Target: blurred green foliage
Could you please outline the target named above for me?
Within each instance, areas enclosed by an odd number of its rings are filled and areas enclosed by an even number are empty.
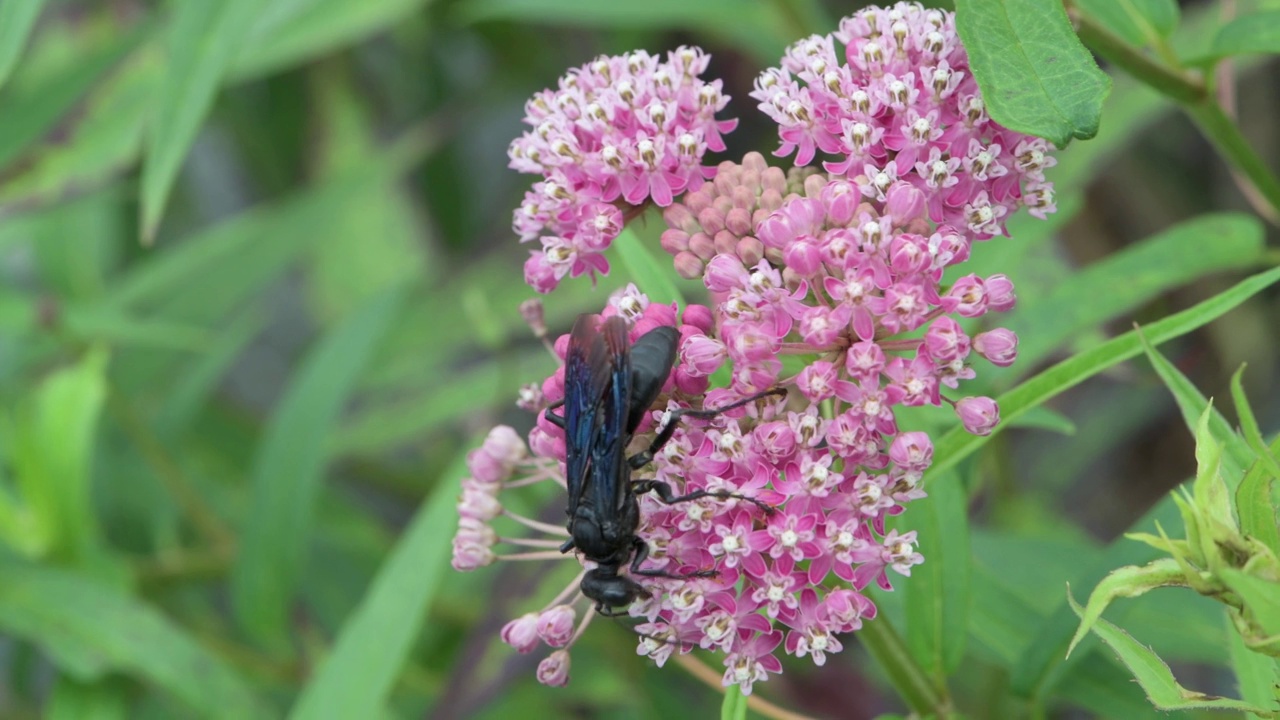
[[[630,630],[597,622],[574,650],[573,683],[557,691],[533,682],[534,657],[517,656],[496,640],[499,627],[570,576],[534,566],[457,575],[446,567],[461,460],[479,433],[498,420],[529,426],[512,404],[517,387],[554,369],[515,311],[529,297],[508,215],[529,183],[504,167],[526,97],[597,54],[699,43],[708,49],[743,121],[726,157],[774,147],[776,135],[746,97],[754,77],[798,37],[829,30],[857,4],[803,0],[650,0],[636,4],[571,0],[4,1],[0,3],[0,717],[21,718],[711,717],[722,698],[673,665],[659,671],[634,656]],[[1110,569],[1154,557],[1136,543],[1111,542],[1120,531],[1178,517],[1165,492],[1194,473],[1189,436],[1147,369],[1120,363],[1142,352],[1133,320],[1190,374],[1189,383],[1223,394],[1228,370],[1248,359],[1257,420],[1269,441],[1280,421],[1277,304],[1274,241],[1205,146],[1159,94],[1118,73],[1095,140],[1071,143],[1052,172],[1062,209],[1049,223],[1015,218],[1011,240],[980,245],[967,272],[1006,272],[1019,287],[1020,307],[1004,322],[1023,338],[1019,365],[983,376],[980,390],[1000,396],[1011,430],[980,441],[925,413],[917,424],[939,431],[937,490],[909,519],[929,560],[898,594],[876,596],[919,665],[977,718],[1080,709],[1103,717],[1155,716],[1115,655],[1088,638],[1064,661],[1076,621],[1063,587],[1092,588]],[[1252,694],[1267,686],[1266,668],[1249,668],[1218,607],[1190,593],[1118,604],[1110,617],[1173,664],[1232,694],[1220,669],[1233,664]],[[1157,43],[1178,57],[1218,58],[1279,50],[1275,7],[1240,2],[1264,21],[1227,23],[1202,7],[1147,0],[1126,15],[1095,1],[1074,3],[1133,44]],[[819,668],[796,662],[757,691],[783,706],[818,717],[862,717],[901,709],[880,669],[853,648]],[[598,284],[568,282],[546,304],[553,331],[628,280],[663,298],[696,298],[701,287],[673,279],[655,245],[662,223],[652,216],[617,243],[615,273]],[[1242,105],[1241,124],[1276,168],[1272,116]],[[1279,103],[1274,63],[1249,70],[1250,101]],[[539,497],[523,513],[557,512],[561,498]],[[1218,415],[1219,441],[1233,433]]]

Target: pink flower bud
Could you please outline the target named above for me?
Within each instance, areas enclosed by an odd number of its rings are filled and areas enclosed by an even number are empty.
[[[685,205],[678,203],[674,203],[663,210],[663,217],[666,225],[671,228],[677,229],[684,232],[686,241],[689,232],[696,230],[696,219],[694,215]]]
[[[699,224],[705,233],[712,236],[725,228],[725,214],[713,206],[709,206],[698,213],[698,218]]]
[[[674,267],[678,275],[683,278],[689,280],[700,278],[704,270],[704,264],[703,260],[693,253],[688,251],[684,251],[676,254],[674,260]]]
[[[903,432],[896,436],[890,448],[889,453],[890,459],[899,469],[922,472],[931,464],[933,452],[933,446],[927,434],[923,432]]]
[[[714,319],[711,310],[707,306],[696,304],[689,304],[685,309],[681,319],[683,323],[697,328],[706,334],[711,333],[714,326]]]
[[[565,458],[566,449],[562,431],[556,428],[560,435],[553,434],[539,424],[532,429],[529,434],[529,441],[530,447],[534,454],[539,457],[558,459]]]
[[[720,255],[711,259],[705,268],[704,282],[709,291],[721,293],[726,292],[734,288],[744,287],[748,282],[749,276],[741,261],[735,257],[727,255]]]
[[[482,484],[494,484],[503,482],[510,477],[512,468],[488,452],[482,447],[469,452],[466,461],[469,472]]]
[[[803,235],[787,246],[783,254],[784,260],[788,266],[802,277],[813,277],[821,267],[821,255],[811,236]]]
[[[522,654],[530,652],[539,644],[539,615],[535,613],[526,613],[520,617],[507,623],[502,629],[500,634],[502,641]]]
[[[525,282],[537,292],[545,295],[555,289],[559,282],[555,269],[547,261],[544,253],[534,251],[524,265]]]
[[[657,303],[649,303],[645,308],[643,315],[643,322],[652,323],[652,327],[661,326],[676,326],[676,310],[672,305]],[[635,336],[637,339],[641,335],[648,330],[640,331],[638,324]]]
[[[917,218],[923,217],[926,206],[926,198],[923,192],[909,183],[900,181],[891,186],[886,193],[886,209],[896,226],[903,226]]]
[[[712,259],[716,254],[713,240],[710,236],[702,232],[697,232],[690,236],[689,241],[689,251],[704,261]]]
[[[1003,312],[1013,309],[1016,303],[1016,297],[1013,284],[1008,277],[1002,274],[997,274],[991,276],[984,281],[987,297],[988,306],[993,310]]]
[[[523,319],[532,331],[535,337],[542,338],[546,336],[547,331],[547,327],[545,323],[543,305],[541,301],[537,299],[531,299],[521,303],[519,307],[519,311]]]
[[[944,316],[934,321],[926,332],[924,338],[924,349],[927,355],[941,365],[967,356],[970,348],[970,339],[957,322],[949,317]]]
[[[757,264],[763,259],[765,250],[764,245],[756,237],[748,236],[743,238],[737,243],[736,254],[743,264],[749,266]]]
[[[568,651],[563,650],[557,650],[539,663],[536,673],[537,680],[542,684],[555,687],[561,687],[568,684],[570,663]]]
[[[681,392],[691,396],[697,396],[705,393],[710,383],[710,379],[706,376],[702,375],[695,375],[688,372],[684,365],[675,368],[671,376],[676,388]]]
[[[833,224],[839,226],[847,225],[852,219],[859,203],[861,196],[856,186],[852,183],[842,178],[828,183],[822,190],[820,196],[826,210],[829,221]]]
[[[972,434],[983,436],[990,434],[1000,420],[998,404],[992,399],[987,397],[967,397],[956,403],[955,410],[966,430]]]
[[[497,558],[489,547],[476,542],[454,542],[451,564],[454,569],[461,572],[468,572],[492,564]]]
[[[508,466],[513,466],[527,456],[526,445],[520,436],[513,428],[503,425],[494,427],[487,435],[481,449]]]
[[[998,328],[979,334],[973,338],[973,348],[980,355],[998,367],[1006,367],[1014,363],[1017,355],[1018,337],[1013,331],[1005,328]]]
[[[457,505],[458,513],[464,517],[468,517],[483,521],[491,520],[501,514],[502,506],[494,494],[477,489],[472,486],[464,489]]]
[[[661,234],[660,243],[662,248],[670,254],[675,255],[683,251],[688,251],[690,235],[686,232],[678,229],[671,228],[666,230]]]
[[[725,228],[737,237],[742,237],[751,234],[753,230],[753,226],[751,220],[751,214],[745,207],[734,207],[725,215]]]
[[[752,437],[756,451],[768,458],[772,464],[777,465],[794,454],[796,446],[796,437],[787,422],[773,421],[759,426],[752,432]]]
[[[696,335],[691,337],[683,343],[680,349],[680,359],[681,365],[691,376],[698,377],[713,374],[723,363],[726,356],[726,348],[722,342],[704,335]]]
[[[552,607],[544,611],[538,616],[536,626],[538,636],[551,647],[565,647],[572,638],[576,613],[571,606],[560,604]]]

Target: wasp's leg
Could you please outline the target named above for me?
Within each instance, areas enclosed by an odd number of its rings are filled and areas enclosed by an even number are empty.
[[[570,538],[561,545],[559,549],[561,553],[566,553],[575,548],[574,538]]]
[[[710,491],[705,489],[682,495],[675,495],[670,485],[666,482],[650,479],[636,481],[632,483],[633,490],[637,495],[652,491],[667,505],[709,497],[721,500],[736,499],[747,501],[755,505],[768,513],[774,512],[776,508],[769,504],[747,496],[723,490]]]
[[[549,422],[563,430],[566,428],[564,416],[552,414],[551,410],[559,408],[565,404],[565,400],[563,399],[546,407],[544,413],[545,416]]]
[[[711,418],[730,410],[743,406],[767,396],[774,396],[785,395],[787,391],[782,388],[776,388],[750,396],[742,400],[718,408],[698,410],[682,408],[671,412],[665,424],[647,449],[629,458],[628,462],[633,469],[638,469],[652,462],[656,454],[672,437],[678,425],[679,420],[684,417]]]

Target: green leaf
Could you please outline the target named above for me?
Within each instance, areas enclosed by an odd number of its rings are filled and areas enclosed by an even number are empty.
[[[931,484],[928,497],[914,505],[910,527],[918,531],[919,551],[926,559],[925,563],[915,568],[905,586],[906,632],[908,645],[917,663],[939,681],[953,674],[963,660],[968,633],[968,616],[970,605],[970,570],[972,566],[967,515],[967,494],[958,477],[950,476]]]
[[[1236,492],[1235,502],[1242,534],[1253,538],[1270,548],[1276,556],[1280,558],[1280,508],[1277,508],[1273,487],[1279,479],[1269,473],[1263,463],[1257,461],[1247,472]],[[1274,453],[1280,453],[1280,438],[1276,439],[1271,448]]]
[[[1280,10],[1269,10],[1236,18],[1221,28],[1215,38],[1211,47],[1211,57],[1218,58],[1253,53],[1275,54],[1280,52]]]
[[[1133,330],[1098,346],[1078,354],[1051,367],[998,397],[1002,420],[993,433],[997,433],[1011,420],[1090,377],[1139,354],[1142,350],[1141,340]],[[1143,333],[1153,346],[1182,335],[1214,320],[1280,279],[1280,267],[1251,277],[1227,290],[1188,309],[1162,319],[1144,328]],[[933,477],[950,468],[986,443],[991,436],[984,437],[971,435],[958,426],[944,434],[935,445],[935,458],[928,477]]]
[[[1117,598],[1130,598],[1139,596],[1155,588],[1185,586],[1186,580],[1182,566],[1172,558],[1162,558],[1142,567],[1121,567],[1109,574],[1092,592],[1083,612],[1078,612],[1081,622],[1067,649],[1068,656],[1098,620],[1111,602]]]
[[[1260,707],[1268,707],[1280,712],[1280,705],[1274,689],[1280,678],[1280,659],[1273,658],[1254,652],[1247,648],[1240,635],[1228,624],[1228,638],[1231,666],[1238,682],[1241,698],[1245,701]]]
[[[441,585],[450,557],[450,542],[456,526],[455,506],[458,481],[465,472],[465,456],[459,456],[438,481],[430,500],[422,505],[366,592],[364,598],[343,625],[330,655],[324,660],[302,692],[289,717],[295,720],[311,720],[377,717],[425,621],[437,588]]]
[[[1068,436],[1076,435],[1077,426],[1070,418],[1055,410],[1042,406],[1038,406],[1011,421],[1011,427],[1042,429]]]
[[[11,0],[0,4],[0,88],[6,82],[21,56],[29,36],[44,5],[44,0]]]
[[[1216,574],[1228,587],[1240,597],[1248,613],[1249,619],[1259,627],[1266,636],[1280,636],[1280,582],[1267,580],[1230,568],[1220,568]]]
[[[7,634],[38,644],[62,671],[81,682],[94,682],[115,671],[148,681],[186,703],[192,711],[207,717],[261,718],[270,716],[242,679],[173,623],[151,607],[116,590],[67,571],[27,564],[0,553],[0,626]]]
[[[1111,86],[1110,78],[1099,69],[1074,32],[1061,2],[1057,0],[956,0],[956,28],[969,54],[970,66],[981,89],[990,117],[1009,129],[1045,138],[1062,148],[1073,138],[1090,139],[1098,130],[1102,104]]]
[[[1099,23],[1131,44],[1139,47],[1156,44],[1171,34],[1178,24],[1179,10],[1176,0],[1074,0],[1075,7],[1096,19]]]
[[[1121,629],[1104,620],[1098,620],[1092,629],[1119,657],[1122,663],[1130,670],[1153,704],[1163,710],[1212,709],[1235,710],[1247,712],[1260,712],[1260,708],[1238,700],[1226,699],[1187,690],[1178,685],[1167,665],[1148,648],[1139,643]],[[1068,595],[1068,600],[1072,608],[1079,616],[1084,610]]]
[[[29,144],[44,136],[98,81],[100,77],[130,52],[145,36],[145,30],[139,29],[81,51],[74,62],[69,62],[44,77],[21,86],[16,81],[0,99],[0,167],[8,165],[23,153]]]
[[[776,63],[787,45],[807,31],[803,28],[795,28],[790,18],[774,3],[761,0],[649,0],[645,2],[596,2],[592,0],[473,0],[457,5],[456,19],[463,24],[497,20],[594,28],[637,30],[644,29],[692,29],[748,50],[756,60],[767,65]],[[824,32],[830,29],[807,29],[812,32]],[[584,55],[582,62],[590,60]]]
[[[1273,478],[1280,478],[1280,464],[1266,444],[1254,413],[1243,390],[1242,381],[1242,375],[1245,367],[1243,364],[1231,378],[1231,389],[1233,400],[1240,422],[1241,430],[1245,440],[1256,456],[1257,460]]]
[[[250,311],[236,319],[210,345],[209,350],[193,359],[174,384],[166,391],[164,403],[158,414],[157,427],[166,437],[178,437],[186,430],[200,409],[210,398],[217,384],[223,377],[233,362],[263,327],[264,321],[259,313]]]
[[[145,242],[153,240],[164,207],[183,160],[194,141],[199,128],[210,109],[223,78],[260,10],[262,4],[257,0],[221,0],[217,2],[182,2],[174,4],[174,13],[169,28],[166,72],[155,99],[155,115],[151,122],[141,180],[141,231]]]
[[[401,23],[434,0],[362,0],[358,3],[347,0],[293,0],[266,6],[254,24],[232,67],[231,73],[235,80],[240,81],[279,72],[331,53]]]
[[[686,302],[673,280],[675,274],[669,259],[664,256],[661,261],[642,242],[632,228],[627,227],[614,241],[613,245],[628,276],[641,292],[647,295],[652,302],[666,304],[677,302],[681,308],[686,307]]]
[[[1075,273],[1047,293],[1036,295],[1020,305],[1004,324],[1019,335],[1019,363],[1030,368],[1083,331],[1135,309],[1166,291],[1212,273],[1256,265],[1264,247],[1263,227],[1254,216],[1232,213],[1201,215],[1114,254]]]
[[[64,675],[58,678],[49,701],[45,716],[45,720],[128,720],[128,687],[118,679],[107,679],[92,683],[82,683]]]
[[[401,305],[404,288],[391,288],[372,299],[323,338],[309,354],[288,387],[264,433],[253,463],[251,507],[232,575],[232,606],[238,620],[249,633],[264,643],[282,642],[286,631],[288,607],[304,561],[316,499],[330,454],[328,438],[363,366]]]
[[[88,352],[77,365],[57,371],[41,384],[31,404],[20,413],[13,429],[13,465],[22,499],[32,510],[37,534],[26,543],[31,549],[64,561],[83,561],[91,555],[98,541],[98,528],[91,501],[90,469],[97,426],[106,395],[105,371],[108,358],[105,351],[99,348]]]

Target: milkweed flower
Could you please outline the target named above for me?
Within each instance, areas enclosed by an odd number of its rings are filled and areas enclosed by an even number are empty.
[[[525,267],[526,281],[540,293],[550,292],[566,277],[608,272],[609,266],[602,253],[620,232],[627,218],[648,201],[665,208],[678,194],[699,187],[715,170],[701,165],[705,152],[724,150],[722,135],[736,127],[736,120],[715,118],[728,102],[720,80],[705,81],[701,78],[711,58],[697,47],[681,47],[669,53],[665,61],[640,49],[625,56],[601,57],[562,76],[557,89],[540,91],[526,105],[524,122],[534,128],[512,142],[509,149],[510,166],[517,171],[541,175],[514,214],[513,227],[523,242],[538,241],[542,248],[532,251]]]
[[[677,408],[716,409],[779,386],[790,390],[709,419],[684,419],[639,478],[667,482],[678,495],[707,491],[715,495],[668,505],[650,492],[639,496],[639,537],[649,548],[643,567],[678,577],[631,576],[650,593],[630,606],[639,636],[637,651],[661,666],[673,655],[701,648],[723,656],[725,685],[738,684],[744,693],[782,668],[780,654],[811,658],[819,666],[843,647],[838,635],[856,630],[878,611],[864,591],[873,583],[886,590],[923,561],[915,533],[893,518],[925,495],[922,480],[934,458],[928,434],[899,425],[898,408],[950,405],[967,432],[988,435],[999,422],[999,406],[989,397],[952,397],[982,362],[1004,367],[1017,359],[1017,336],[1003,327],[969,335],[973,320],[1014,308],[1017,294],[1006,275],[962,274],[973,243],[1002,234],[1007,216],[1024,204],[1034,215],[1052,211],[1052,191],[1042,172],[1055,163],[1045,142],[1002,129],[987,118],[949,14],[902,1],[888,9],[868,8],[842,21],[838,33],[801,40],[758,83],[753,96],[779,125],[780,155],[795,154],[796,169],[771,168],[758,152],[687,180],[682,199],[665,202],[663,244],[680,276],[703,281],[711,301],[682,308],[652,302],[632,285],[614,294],[600,315],[625,319],[632,342],[656,326],[674,327],[679,334],[678,359],[654,407],[640,424],[633,448],[648,445]],[[592,562],[559,550],[570,536],[565,528],[515,514],[503,494],[543,481],[564,485],[565,432],[546,418],[545,409],[565,397],[564,367],[538,385],[521,391],[520,406],[539,413],[524,448],[509,428],[497,428],[471,458],[460,501],[453,566],[469,571],[500,560],[576,559],[587,572]],[[567,681],[568,652],[595,615],[578,587],[582,574],[546,605],[507,624],[502,638],[521,653],[543,644],[556,649],[537,674],[548,685]],[[591,196],[602,204],[628,198],[620,181],[610,198]],[[563,362],[569,342],[563,335],[551,347]],[[809,167],[820,152],[834,159]]]

